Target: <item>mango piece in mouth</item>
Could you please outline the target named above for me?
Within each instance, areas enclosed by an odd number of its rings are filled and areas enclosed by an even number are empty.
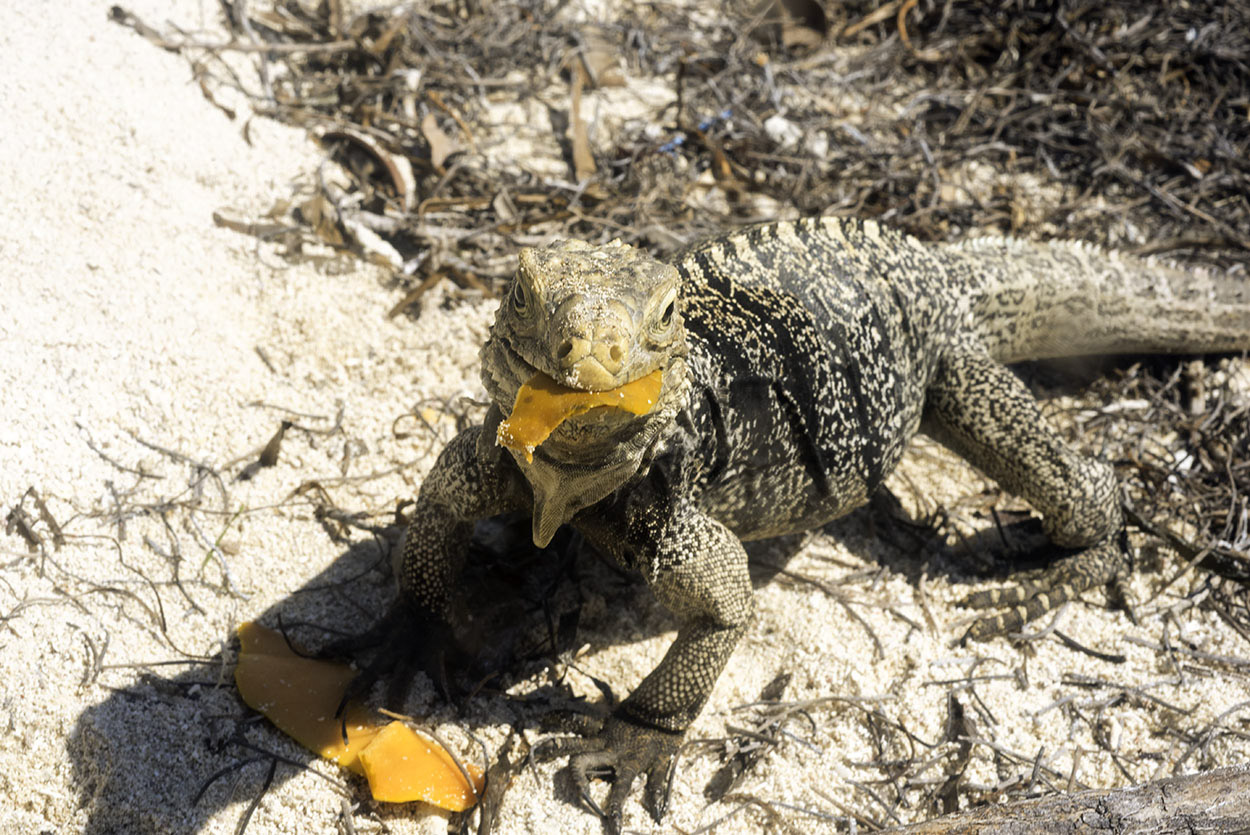
[[[240,651],[235,674],[236,685],[245,703],[262,714],[300,744],[323,757],[366,777],[375,800],[387,802],[423,801],[456,812],[472,807],[485,786],[481,769],[469,764],[466,768],[474,782],[471,787],[452,758],[441,746],[424,739],[401,722],[385,720],[380,714],[355,701],[349,702],[344,713],[345,722],[334,714],[356,671],[344,664],[298,656],[279,633],[248,621],[239,626]]]
[[[658,370],[613,389],[595,392],[572,389],[562,385],[540,372],[520,387],[510,416],[499,424],[497,435],[498,443],[525,456],[532,463],[534,450],[562,423],[569,418],[602,406],[616,407],[636,415],[648,415],[658,400],[662,385],[662,370]]]

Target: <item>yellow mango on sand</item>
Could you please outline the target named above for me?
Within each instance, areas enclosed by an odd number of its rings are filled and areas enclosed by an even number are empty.
[[[347,740],[343,739],[343,720],[334,714],[356,672],[346,664],[302,657],[290,648],[281,634],[249,621],[237,628],[241,646],[235,673],[236,685],[245,703],[262,714],[300,744],[323,757],[366,777],[375,800],[387,802],[422,801],[457,812],[473,806],[485,785],[480,767],[466,766],[474,784],[471,788],[452,758],[442,747],[423,738],[400,721],[388,721],[375,711],[353,701],[345,709]]]

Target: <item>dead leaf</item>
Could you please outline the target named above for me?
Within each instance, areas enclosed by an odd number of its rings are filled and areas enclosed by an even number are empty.
[[[594,158],[590,145],[585,123],[581,117],[581,94],[586,79],[585,72],[579,64],[573,68],[571,89],[570,138],[572,145],[572,152],[575,180],[580,183],[586,182],[596,174],[596,168]]]
[[[323,147],[330,148],[345,144],[363,154],[363,164],[358,156],[356,165],[350,157],[338,157],[339,162],[355,172],[358,177],[382,182],[398,199],[404,213],[411,209],[416,183],[411,164],[404,155],[392,153],[371,135],[363,131],[347,127],[336,127],[329,129],[314,130],[314,136]]]
[[[459,143],[441,130],[438,125],[433,113],[427,112],[421,123],[421,128],[430,148],[431,163],[437,169],[441,170],[446,159],[451,155],[461,150]]]
[[[586,83],[589,88],[600,87],[623,87],[626,83],[622,68],[621,56],[617,47],[599,32],[594,30],[582,33],[584,47],[577,55],[586,74]]]
[[[343,226],[354,239],[367,261],[395,270],[401,269],[403,265],[403,258],[393,246],[378,234],[356,218],[348,216],[343,216]]]
[[[829,28],[828,19],[822,6],[817,0],[780,0],[779,4],[785,13],[782,25],[782,45],[788,49],[812,49],[820,45],[828,34]]]
[[[286,222],[274,222],[258,220],[229,209],[221,209],[213,212],[212,217],[214,225],[244,234],[267,239],[275,237],[286,232],[294,231],[298,228]]]
[[[323,194],[318,193],[301,203],[299,209],[304,220],[314,231],[321,240],[330,245],[338,247],[344,245],[344,240],[338,228],[338,214],[336,209]]]
[[[752,14],[759,22],[752,32],[753,36],[765,42],[777,43],[778,39],[787,50],[810,50],[820,45],[829,33],[830,25],[822,3],[817,0],[766,0],[756,6]]]
[[[492,202],[492,207],[496,215],[500,222],[507,223],[514,221],[518,215],[515,207],[506,190],[502,190],[496,194]]]

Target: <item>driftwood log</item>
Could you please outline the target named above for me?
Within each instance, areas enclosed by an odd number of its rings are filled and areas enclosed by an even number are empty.
[[[921,824],[890,830],[909,835],[961,835],[968,833],[1003,835],[1034,835],[1058,833],[1138,833],[1154,835],[1213,833],[1250,833],[1250,765],[1241,765],[1188,776],[1167,779],[1127,788],[1108,790],[1096,789],[974,809],[937,818]]]

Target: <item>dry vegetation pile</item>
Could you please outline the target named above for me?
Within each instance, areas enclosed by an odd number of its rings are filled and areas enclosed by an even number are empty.
[[[260,113],[315,129],[356,178],[347,191],[322,196],[383,236],[398,252],[408,272],[430,276],[443,263],[437,257],[411,264],[429,250],[451,250],[480,276],[501,277],[499,254],[513,251],[517,235],[559,233],[593,239],[620,236],[664,252],[727,226],[794,212],[879,217],[925,239],[952,239],[974,231],[1063,235],[1149,251],[1225,247],[1231,263],[1250,246],[1250,3],[1093,3],[828,2],[791,0],[769,7],[638,3],[629,18],[606,24],[577,19],[576,4],[524,0],[414,5],[347,17],[338,3],[306,4],[289,0],[233,21],[240,44],[259,53],[257,77],[241,78],[191,37],[162,37],[117,8],[114,15],[193,57],[206,94],[227,85],[245,91]],[[551,110],[567,176],[537,177],[523,161],[481,151],[497,128],[497,103],[535,100]],[[588,142],[583,91],[635,84],[640,80],[666,88],[662,103],[636,112],[609,135]],[[709,190],[721,191],[721,201],[698,199]],[[320,211],[300,217],[318,228]]]

